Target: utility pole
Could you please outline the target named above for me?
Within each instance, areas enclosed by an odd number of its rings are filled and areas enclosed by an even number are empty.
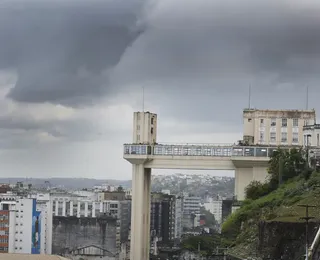
[[[282,157],[280,155],[279,160],[279,187],[282,183],[282,181],[284,166],[284,162]]]
[[[305,220],[304,221],[306,222],[305,231],[305,236],[306,236],[305,240],[305,244],[306,256],[305,260],[307,260],[309,259],[308,252],[309,254],[309,249],[308,234],[308,230],[309,220],[314,219],[314,217],[310,217],[309,214],[309,208],[313,208],[317,207],[313,205],[303,204],[301,205],[297,205],[300,207],[304,207],[306,210],[306,216],[299,219]]]

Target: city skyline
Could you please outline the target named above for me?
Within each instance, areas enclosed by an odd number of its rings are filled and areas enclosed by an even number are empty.
[[[241,2],[207,1],[184,2],[180,0],[155,2],[145,0],[125,1],[60,1],[53,4],[48,1],[30,1],[22,6],[19,0],[1,3],[0,16],[4,22],[0,23],[0,159],[2,171],[10,177],[83,177],[123,179],[131,179],[131,165],[122,159],[123,144],[132,142],[132,123],[133,111],[142,110],[142,87],[144,87],[144,109],[158,114],[158,142],[193,143],[234,143],[242,138],[242,109],[248,106],[248,89],[251,84],[251,105],[256,108],[285,109],[306,109],[306,89],[309,85],[309,107],[320,111],[317,99],[320,93],[318,75],[320,64],[320,35],[318,30],[320,5],[317,1],[268,1],[264,3],[247,0]]]

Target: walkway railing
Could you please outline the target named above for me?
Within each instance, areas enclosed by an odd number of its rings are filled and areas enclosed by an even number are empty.
[[[247,146],[225,145],[191,145],[187,144],[183,145],[172,144],[174,145],[166,144],[145,145],[135,144],[124,144],[124,155],[145,155],[168,156],[201,156],[220,157],[224,157],[239,156],[243,157],[247,156],[252,157],[270,157],[274,151],[278,149],[278,147]],[[290,148],[283,148],[286,149]]]

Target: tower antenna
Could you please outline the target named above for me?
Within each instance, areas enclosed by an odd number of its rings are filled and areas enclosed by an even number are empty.
[[[142,86],[142,110],[144,113],[144,105],[145,107],[144,101],[145,97],[144,99],[144,86]]]
[[[306,94],[306,110],[308,110],[309,96],[309,88],[307,85]]]
[[[251,85],[249,85],[249,94],[248,92],[249,96],[248,103],[248,108],[251,109]]]

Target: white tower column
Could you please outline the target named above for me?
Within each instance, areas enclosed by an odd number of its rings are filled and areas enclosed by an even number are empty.
[[[133,168],[132,183],[132,203],[131,226],[131,239],[130,256],[130,260],[149,260],[150,240],[150,197],[151,175],[151,169],[147,168],[145,169],[143,164],[135,164],[131,167]]]

